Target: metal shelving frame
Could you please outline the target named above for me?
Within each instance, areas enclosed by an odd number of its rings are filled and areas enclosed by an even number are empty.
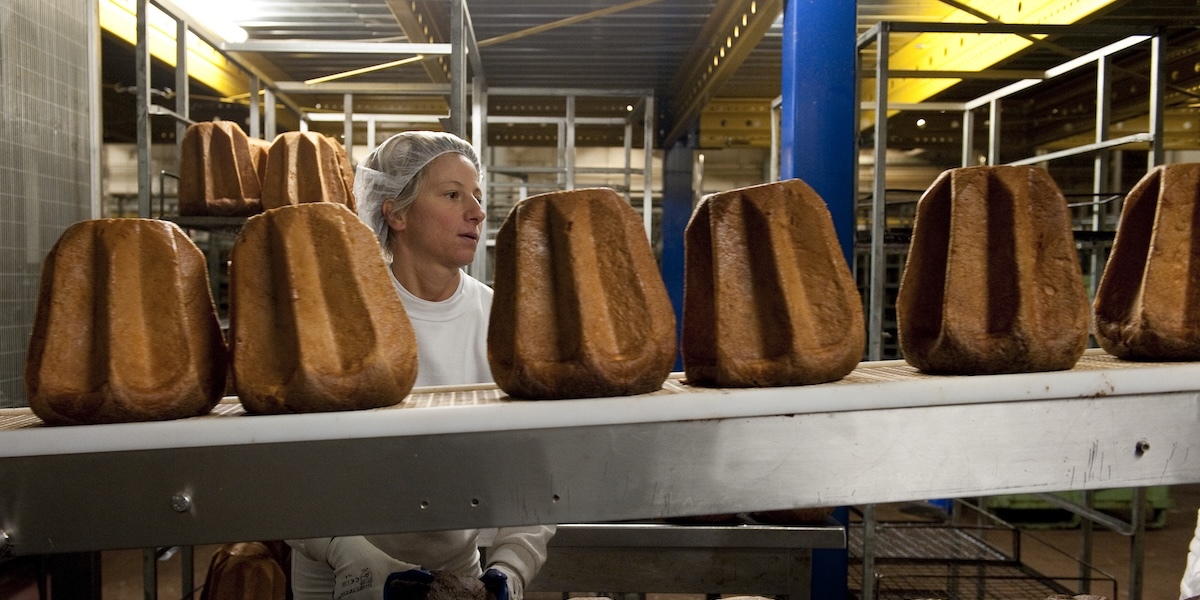
[[[1070,156],[1096,154],[1093,190],[1099,193],[1108,181],[1107,151],[1131,144],[1149,144],[1148,169],[1162,163],[1163,110],[1164,82],[1161,72],[1163,53],[1161,32],[1156,29],[1138,30],[1080,25],[1042,25],[881,22],[858,37],[857,80],[863,81],[862,51],[874,43],[878,57],[874,71],[876,101],[860,103],[860,110],[874,110],[874,161],[872,178],[868,318],[868,359],[878,359],[881,353],[886,269],[884,250],[886,215],[886,147],[889,112],[899,110],[930,110],[961,111],[963,116],[962,166],[974,165],[974,122],[976,110],[985,107],[989,110],[987,165],[999,164],[1001,112],[1000,106],[1003,99],[1084,67],[1094,66],[1097,73],[1096,137],[1093,143],[1003,163],[1011,165],[1039,164]],[[1126,37],[1089,53],[1066,61],[1033,78],[1023,72],[1014,83],[966,102],[918,103],[905,104],[888,102],[888,77],[969,77],[970,73],[927,71],[892,71],[888,64],[890,34],[897,32],[929,32],[1032,35],[1073,32],[1118,34]],[[1109,139],[1111,75],[1111,56],[1144,43],[1150,44],[1149,131]],[[1133,504],[1133,523],[1120,531],[1132,536],[1130,599],[1137,600],[1141,597],[1145,489],[1135,488]],[[1090,560],[1091,521],[1103,522],[1103,516],[1086,505],[1089,494],[1085,495],[1085,505],[1072,508],[1086,518],[1081,549],[1083,562]],[[1092,226],[1098,231],[1103,227],[1102,205],[1093,204]],[[1093,251],[1093,274],[1103,270],[1103,253]],[[869,577],[863,582],[867,592],[872,592]],[[1086,579],[1081,577],[1082,592],[1086,592]],[[871,555],[869,543],[865,553]]]
[[[801,387],[712,389],[689,386],[673,375],[654,395],[527,402],[511,400],[492,385],[417,389],[393,409],[270,416],[247,416],[231,397],[208,416],[174,421],[46,428],[24,408],[0,411],[0,528],[4,552],[20,555],[306,537],[551,523],[580,523],[921,500],[929,498],[1097,489],[1200,482],[1200,442],[1194,434],[1194,415],[1200,412],[1200,363],[1132,363],[1090,350],[1072,371],[969,377],[938,377],[920,373],[901,361],[864,362],[842,381]],[[252,510],[286,505],[286,510]]]

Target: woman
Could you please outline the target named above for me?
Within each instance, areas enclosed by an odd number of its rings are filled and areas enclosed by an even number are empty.
[[[492,382],[485,344],[493,291],[460,269],[471,262],[483,232],[484,213],[480,204],[480,164],[473,148],[464,140],[446,133],[418,131],[398,134],[383,142],[357,166],[354,193],[360,218],[374,231],[388,262],[390,275],[413,326],[418,342],[418,386]],[[482,575],[478,549],[479,530],[293,540],[293,588],[296,600],[380,598],[388,574],[420,568],[478,577]],[[509,600],[522,600],[524,588],[546,560],[546,543],[554,532],[554,525],[497,529],[488,556],[488,566],[507,577]]]

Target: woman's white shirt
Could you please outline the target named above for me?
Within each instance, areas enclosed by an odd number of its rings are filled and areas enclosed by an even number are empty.
[[[421,386],[493,382],[487,356],[487,331],[493,296],[493,289],[464,273],[460,273],[459,286],[449,299],[437,302],[420,299],[404,288],[389,269],[391,280],[401,299],[416,334],[418,355],[418,372],[415,386]]]

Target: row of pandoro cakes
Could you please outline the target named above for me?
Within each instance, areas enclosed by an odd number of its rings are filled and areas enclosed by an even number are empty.
[[[229,121],[192,123],[185,132],[180,150],[179,215],[187,216],[247,217],[272,208],[310,202],[337,202],[355,208],[353,193],[353,169],[341,144],[322,134],[314,132],[286,132],[278,135],[271,141],[248,137],[236,123]]]
[[[418,367],[415,337],[372,233],[342,202],[317,202],[278,207],[246,220],[230,256],[230,326],[227,338],[220,330],[201,252],[174,223],[142,219],[105,219],[80,222],[63,233],[44,263],[25,376],[30,407],[48,425],[160,420],[204,415],[224,394],[226,373],[247,413],[272,414],[373,408],[398,403],[411,391]],[[688,385],[727,387],[806,385],[841,379],[858,365],[864,346],[862,303],[836,239],[830,215],[819,195],[798,179],[716,193],[701,200],[687,226],[682,334],[677,348],[675,316],[637,212],[614,191],[601,188],[549,193],[529,198],[515,206],[497,232],[494,296],[488,339],[489,362],[498,387],[515,399],[555,399],[633,395],[660,389],[681,350]],[[1084,351],[1091,317],[1064,198],[1046,171],[1030,167],[974,167],[945,171],[920,200],[897,306],[900,346],[911,365],[934,374],[981,374],[1070,369]],[[1155,168],[1127,196],[1113,250],[1095,301],[1095,336],[1107,351],[1125,359],[1196,360],[1200,352],[1189,266],[1197,237],[1192,222],[1200,178],[1200,163]]]

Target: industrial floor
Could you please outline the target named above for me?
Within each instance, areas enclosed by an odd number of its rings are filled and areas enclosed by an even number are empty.
[[[1149,600],[1177,600],[1188,546],[1196,524],[1197,511],[1200,507],[1200,485],[1185,485],[1169,488],[1170,504],[1163,527],[1147,531],[1146,538],[1142,598]],[[1074,558],[1078,553],[1080,538],[1078,529],[1038,529],[1022,529],[1022,562],[1037,572],[1053,576],[1078,574],[1078,564]],[[146,598],[143,592],[143,556],[141,551],[113,551],[102,553],[103,600],[117,600]],[[1129,599],[1128,582],[1130,578],[1130,538],[1097,527],[1095,532],[1093,566],[1117,580],[1118,592],[1116,600]],[[188,598],[180,589],[180,558],[178,554],[158,564],[158,598],[168,600]],[[195,547],[195,581],[197,586],[202,585],[213,546]],[[912,511],[901,505],[878,506],[877,518],[881,521],[906,518]],[[37,600],[36,589],[18,590],[0,585],[0,590],[6,598]],[[703,596],[668,594],[650,594],[648,600],[704,600]],[[554,594],[530,594],[527,600],[559,600],[561,596]],[[1104,589],[1093,588],[1092,593],[1106,593]]]

